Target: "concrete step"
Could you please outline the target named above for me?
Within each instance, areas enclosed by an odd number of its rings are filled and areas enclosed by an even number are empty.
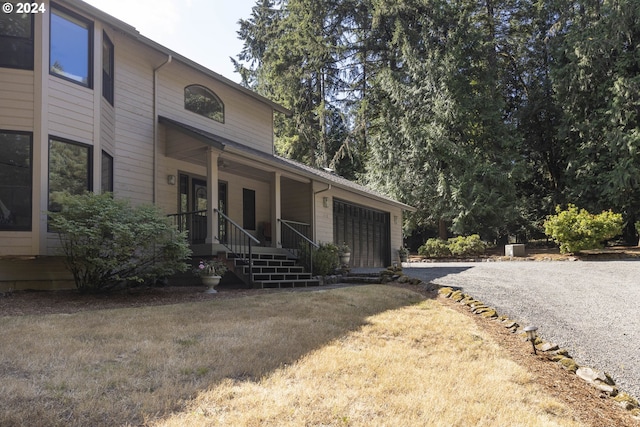
[[[286,260],[290,258],[287,255],[279,253],[253,253],[251,258],[255,260]],[[238,256],[230,253],[227,255],[228,259],[246,258],[246,256]]]
[[[285,288],[302,287],[319,286],[319,281],[315,279],[308,279],[304,280],[300,279],[298,280],[264,280],[255,282],[256,286],[260,288]]]
[[[311,273],[301,273],[297,274],[253,274],[253,282],[266,281],[276,281],[281,280],[279,281],[298,280],[311,280]]]
[[[262,259],[255,259],[252,261],[254,266],[267,266],[278,267],[291,266],[295,266],[296,264],[294,260],[282,260]]]
[[[274,266],[254,266],[252,270],[254,274],[290,274],[288,273],[297,274],[304,273],[304,267],[300,266],[286,266],[282,267]],[[244,274],[249,274],[249,266],[242,266]]]
[[[311,274],[305,271],[304,267],[296,264],[297,260],[275,249],[273,252],[267,252],[253,253],[251,259],[252,268],[251,281],[254,287],[263,288],[285,288],[315,286],[319,286],[319,281],[312,278]],[[247,259],[240,256],[237,257],[232,254],[228,254],[228,259],[233,260],[234,270],[240,275],[244,276],[243,280],[247,283],[249,282],[250,270]]]

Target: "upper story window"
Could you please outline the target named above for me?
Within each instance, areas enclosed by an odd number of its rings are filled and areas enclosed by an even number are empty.
[[[52,8],[50,26],[50,73],[63,78],[90,88],[92,87],[92,23],[72,13],[56,8]]]
[[[203,86],[199,85],[190,85],[185,88],[185,97],[184,101],[185,105],[185,109],[219,122],[224,123],[224,105],[218,96],[210,90]]]
[[[102,61],[103,73],[102,77],[103,87],[103,96],[112,106],[114,102],[114,45],[105,33],[103,31],[103,50]]]
[[[33,28],[34,18],[34,14],[0,13],[0,67],[34,70],[34,32]]]

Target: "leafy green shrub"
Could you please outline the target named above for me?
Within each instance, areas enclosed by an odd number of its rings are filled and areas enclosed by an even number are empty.
[[[614,213],[610,210],[597,215],[591,214],[584,209],[578,209],[574,204],[569,204],[567,209],[563,210],[557,205],[556,210],[556,215],[549,215],[544,223],[545,233],[560,245],[560,253],[574,253],[582,250],[602,247],[604,242],[622,233],[622,215]]]
[[[339,267],[338,248],[334,243],[321,243],[319,248],[313,251],[313,274],[319,276],[325,276],[333,272]]]
[[[298,254],[300,260],[303,264],[307,271],[311,271],[314,276],[325,276],[335,271],[340,266],[339,261],[339,247],[332,243],[320,243],[317,249],[314,248],[312,252],[313,258],[313,267],[311,269],[309,251],[309,246],[305,244],[301,244]]]
[[[115,200],[111,194],[98,195],[90,193],[80,195],[63,195],[60,200],[62,208],[61,212],[49,212],[51,229],[59,234],[62,252],[66,258],[67,266],[73,275],[76,287],[82,291],[107,290],[119,284],[129,285],[157,279],[190,268],[186,262],[191,254],[185,234],[179,232],[159,209],[153,206],[141,206],[133,208],[125,201]]]
[[[479,235],[476,234],[468,236],[458,236],[454,238],[450,238],[448,241],[448,247],[452,255],[457,256],[477,256],[483,254],[486,249],[487,245],[481,240]]]
[[[426,241],[423,245],[418,248],[418,253],[420,255],[432,258],[440,258],[447,257],[451,255],[447,242],[441,239],[431,238]]]
[[[475,234],[470,236],[460,236],[448,239],[448,241],[433,238],[426,241],[418,250],[418,254],[432,258],[440,258],[452,256],[475,256],[483,254],[487,247],[486,243],[482,241],[479,235]]]

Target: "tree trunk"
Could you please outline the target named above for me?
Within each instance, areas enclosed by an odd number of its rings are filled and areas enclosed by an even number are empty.
[[[448,235],[446,223],[444,219],[440,219],[439,222],[438,226],[439,238],[442,240],[446,240],[448,239]]]

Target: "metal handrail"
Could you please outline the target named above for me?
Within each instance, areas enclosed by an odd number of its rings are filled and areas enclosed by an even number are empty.
[[[248,279],[253,285],[253,258],[252,243],[260,244],[260,241],[245,230],[223,213],[216,208],[212,210],[218,214],[218,218],[220,222],[224,221],[232,225],[231,236],[228,240],[222,241],[218,235],[216,238],[219,242],[229,249],[232,254],[241,259],[248,265],[249,270]],[[247,253],[244,249],[248,249]]]
[[[296,229],[289,224],[295,224],[304,225],[308,226],[309,224],[305,223],[287,220],[278,219],[278,221],[284,225],[293,232],[313,246],[317,249],[319,248],[319,245],[313,241]]]
[[[226,221],[230,223],[247,237],[253,241],[258,244],[260,244],[260,241],[249,233],[249,232],[244,229],[225,214],[217,209],[218,208],[213,208],[214,212],[218,213],[219,216],[223,217]]]
[[[313,273],[313,250],[321,247],[316,243],[310,239],[298,230],[291,226],[291,224],[305,225],[308,226],[309,224],[285,220],[278,218],[277,221],[279,222],[296,235],[298,236],[299,245],[308,245],[308,251],[305,251],[305,255],[308,255],[308,263],[311,275]],[[297,248],[284,248],[286,249],[290,249],[289,252],[296,256],[300,255],[292,252]]]
[[[207,231],[206,218],[207,214],[207,210],[196,210],[198,211],[183,212],[167,215],[167,217],[172,218],[174,223],[178,228],[179,231],[188,231],[188,239],[190,244],[197,243],[205,240]],[[196,217],[203,217],[204,219],[203,223],[200,226],[195,220]]]
[[[296,221],[290,220],[279,219],[279,221],[283,222],[283,223],[300,225],[309,226],[311,225],[308,223]]]

